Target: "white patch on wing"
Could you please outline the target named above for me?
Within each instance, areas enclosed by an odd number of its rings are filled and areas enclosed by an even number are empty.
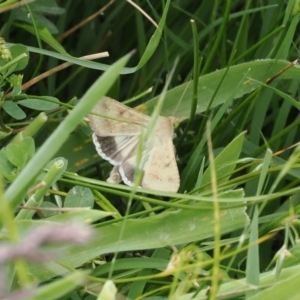
[[[114,165],[121,165],[123,161],[134,154],[135,150],[138,140],[138,136],[126,136],[104,137],[99,137],[94,133],[92,137],[97,151],[100,156]]]

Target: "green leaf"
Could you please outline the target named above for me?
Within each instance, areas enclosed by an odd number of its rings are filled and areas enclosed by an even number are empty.
[[[21,147],[17,144],[11,143],[13,144],[9,144],[6,148],[6,155],[10,163],[17,167],[21,168],[23,166],[24,160],[23,154],[21,150]]]
[[[79,186],[74,186],[68,193],[65,199],[64,206],[65,207],[93,207],[94,205],[94,198],[92,193],[90,189],[88,188],[83,187]]]
[[[69,136],[66,142],[62,146],[59,150],[57,154],[59,156],[67,157],[69,162],[68,167],[69,171],[75,172],[90,165],[94,164],[99,161],[99,155],[95,151],[95,147],[93,143],[91,138],[77,132],[72,132]]]
[[[56,1],[52,0],[48,0],[46,1],[34,1],[29,4],[30,10],[30,19],[28,16],[28,9],[20,8],[14,10],[14,19],[23,23],[29,24],[33,25],[33,19],[36,27],[44,27],[48,29],[52,34],[56,34],[60,33],[55,24],[41,14],[46,14],[47,16],[52,15],[62,15],[66,10],[57,6]]]
[[[222,104],[232,96],[232,91],[237,89],[232,99],[237,99],[244,95],[253,91],[261,86],[260,82],[264,83],[269,78],[270,78],[290,64],[290,62],[281,60],[273,60],[268,59],[264,60],[258,60],[237,65],[230,67],[212,103],[211,108],[215,107]],[[167,116],[173,115],[183,120],[189,118],[191,103],[193,95],[193,86],[192,81],[179,85],[168,91],[164,100],[164,105],[161,114]],[[206,111],[211,100],[220,83],[223,78],[227,68],[202,76],[198,80],[198,89],[199,93],[196,113],[200,113]],[[300,66],[295,65],[280,75],[276,80],[300,78]],[[159,96],[143,104],[144,112],[149,114],[153,111]],[[247,74],[247,78],[244,82],[240,82],[244,74]],[[251,81],[252,77],[255,81]]]
[[[36,294],[35,292],[34,299],[37,300],[51,300],[60,299],[65,295],[80,285],[84,283],[85,280],[87,280],[88,272],[83,272],[75,271],[66,277],[47,284],[38,288]]]
[[[57,34],[60,32],[59,31],[53,22],[49,21],[49,19],[48,19],[42,15],[37,13],[33,13],[34,17],[33,16],[35,23],[36,27],[40,27],[42,28],[44,27],[48,29],[51,34]],[[28,18],[28,12],[17,10],[15,16],[15,21],[17,21],[20,23],[22,23],[32,25],[32,20]],[[42,1],[43,2],[48,2],[46,1]],[[38,1],[38,2],[42,2],[40,1]]]
[[[59,105],[58,103],[49,102],[44,100],[38,99],[28,98],[30,99],[21,100],[17,102],[19,104],[26,107],[36,110],[41,111],[45,111],[54,109],[60,106]]]
[[[136,68],[136,70],[140,69],[141,68],[147,63],[154,53],[160,41],[164,26],[165,26],[165,22],[167,14],[171,1],[167,0],[165,4],[164,11],[157,28],[149,41],[147,46]]]
[[[102,254],[119,251],[150,249],[188,243],[205,239],[210,238],[214,236],[214,228],[212,224],[214,217],[213,209],[203,209],[199,206],[187,210],[179,210],[168,212],[142,219],[132,219],[126,220],[126,226],[121,222],[95,228],[95,235],[93,240],[87,245],[73,247],[61,260],[72,267],[76,267]],[[245,207],[223,210],[220,213],[221,221],[220,219],[221,234],[227,233],[245,226],[248,221],[247,215],[245,213]],[[31,266],[31,273],[41,280],[46,280],[56,275],[65,273],[65,269],[53,262],[50,267],[46,268],[42,266]],[[124,229],[121,240],[120,237],[120,231]]]
[[[14,72],[19,71],[24,69],[28,64],[29,60],[29,53],[27,47],[21,44],[16,44],[10,47],[10,49],[13,59],[25,53],[27,55],[18,61],[14,67],[13,73]]]
[[[276,283],[270,287],[262,291],[257,293],[256,295],[249,298],[247,299],[252,300],[258,300],[262,299],[266,300],[283,299],[299,299],[300,292],[300,288],[299,284],[300,280],[300,274],[295,272],[294,276],[290,276],[284,280],[282,280]]]
[[[52,217],[50,216],[54,216],[58,213],[55,211],[43,210],[43,208],[49,208],[58,209],[58,206],[55,204],[49,201],[43,201],[39,206],[39,208],[41,208],[43,215],[47,218]]]
[[[119,259],[114,262],[108,262],[105,264],[100,266],[93,269],[92,276],[104,276],[104,274],[109,272],[112,264],[113,264],[114,271],[122,270],[143,269],[157,269],[162,271],[166,269],[168,265],[169,261],[170,254],[168,250],[163,248],[155,250],[158,252],[164,252],[166,257],[162,258],[145,257],[141,257],[123,258]]]
[[[22,151],[25,156],[25,153],[28,157],[28,159],[31,159],[35,153],[35,145],[34,140],[33,138],[28,136],[23,139],[20,144],[21,148]]]
[[[15,168],[13,164],[9,161],[6,154],[5,149],[1,149],[0,154],[0,173],[5,177],[9,176],[13,172]]]
[[[244,139],[245,135],[245,131],[239,135],[224,149],[219,154],[215,159],[215,163],[217,183],[220,184],[227,181],[230,177],[233,170],[234,170],[241,152]],[[201,188],[206,187],[210,188],[211,180],[211,165],[205,171],[202,178],[201,183]]]
[[[67,54],[67,53],[61,44],[59,44],[55,38],[52,35],[47,28],[43,27],[37,27],[38,31],[37,33],[35,29],[31,24],[22,23],[18,22],[14,22],[14,25],[27,31],[35,35],[38,34],[41,39],[42,40],[49,45],[58,52],[60,53]]]
[[[49,15],[62,15],[65,11],[65,9],[61,7],[58,6],[55,0],[49,0],[45,1],[38,1],[31,3],[30,4],[31,10],[37,13],[41,13]]]
[[[15,103],[12,101],[5,101],[2,107],[6,112],[8,114],[14,118],[15,119],[20,120],[25,118],[26,116],[25,112]]]
[[[74,221],[83,223],[88,224],[95,222],[112,215],[114,213],[96,210],[88,209],[83,209],[81,210],[69,211],[69,212],[57,214],[52,216],[47,219],[47,221],[62,223],[70,222]]]
[[[35,150],[34,141],[31,137],[27,137],[22,140],[20,144],[12,143],[6,146],[6,154],[7,158],[10,162],[12,164],[17,167],[22,168],[31,158],[34,154]]]
[[[299,284],[294,283],[296,281],[295,277],[299,276],[300,267],[298,266],[283,269],[278,278],[277,279],[275,275],[273,270],[266,272],[260,274],[260,287],[254,287],[248,284],[245,278],[238,279],[220,284],[218,294],[218,299],[235,299],[240,298],[245,296],[245,291],[248,291],[256,289],[258,293],[257,295],[251,298],[246,298],[251,300],[262,299],[294,299],[298,299],[299,292],[298,290],[298,295],[296,294]],[[197,299],[207,299],[207,289],[202,289],[197,295]],[[191,300],[195,299],[195,293],[193,292],[185,295],[183,299],[187,300]],[[288,284],[290,279],[293,282],[294,286]],[[272,293],[275,289],[279,294]],[[268,298],[270,294],[273,294],[272,298]],[[283,292],[288,297],[282,296]],[[272,292],[272,287],[276,286],[274,290]],[[265,290],[267,294],[260,294],[264,292]],[[286,286],[281,286],[285,282]],[[264,289],[261,293],[260,293],[260,289]],[[293,294],[298,296],[293,298]],[[280,290],[277,285],[281,287],[281,292]],[[270,288],[266,289],[267,286],[271,286]],[[269,295],[270,289],[271,291]]]

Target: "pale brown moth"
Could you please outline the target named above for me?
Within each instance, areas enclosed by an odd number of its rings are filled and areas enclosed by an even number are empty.
[[[119,102],[108,97],[103,97],[96,105],[93,109],[93,114],[88,115],[90,126],[93,131],[93,141],[96,147],[98,154],[104,159],[110,162],[114,166],[107,181],[113,183],[118,183],[123,180],[125,184],[132,186],[136,169],[137,157],[137,147],[141,133],[146,130],[150,120],[149,116],[128,107]],[[140,185],[144,188],[160,191],[171,192],[178,192],[180,181],[175,154],[175,148],[172,141],[174,136],[174,131],[173,124],[178,120],[174,117],[167,117],[159,116],[153,129],[148,139],[144,142],[142,156],[143,175]]]

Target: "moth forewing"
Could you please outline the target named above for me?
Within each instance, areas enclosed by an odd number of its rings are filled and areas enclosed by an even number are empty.
[[[144,173],[141,184],[142,187],[154,190],[169,192],[177,192],[179,188],[180,182],[173,143],[171,137],[162,144],[153,148],[150,153],[149,158],[145,164],[144,169]]]
[[[103,97],[96,105],[93,109],[92,114],[88,115],[90,126],[97,136],[107,136],[130,135],[139,135],[142,129],[147,127],[150,117],[135,110],[126,106],[119,102],[108,97]]]
[[[154,129],[154,135],[158,138],[157,143],[164,143],[167,141],[166,140],[170,139],[172,140],[174,135],[174,131],[173,120],[175,120],[175,118],[171,117],[166,117],[160,116],[158,117],[156,125]]]

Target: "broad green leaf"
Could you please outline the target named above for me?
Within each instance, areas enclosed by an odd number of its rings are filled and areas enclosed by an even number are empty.
[[[112,264],[113,264],[114,271],[123,270],[142,269],[155,269],[160,270],[162,271],[166,269],[169,262],[170,253],[166,251],[167,255],[166,259],[159,256],[158,257],[160,258],[142,257],[122,258],[117,260],[114,262],[108,262],[105,264],[95,268],[92,272],[92,276],[104,276],[104,274],[109,272]],[[167,250],[163,248],[161,248],[156,250],[156,251],[165,250]]]
[[[48,29],[50,33],[54,35],[59,33],[59,31],[53,22],[52,22],[48,19],[42,15],[38,13],[33,13],[33,17],[35,22],[36,27],[42,28],[46,28]],[[23,23],[27,24],[32,25],[31,18],[28,18],[28,12],[17,10],[15,16],[15,21],[18,21],[19,23]],[[48,2],[46,1],[36,1],[33,3],[44,2]]]
[[[106,212],[98,210],[90,209],[83,209],[79,210],[75,210],[66,212],[61,212],[49,217],[46,219],[38,220],[24,219],[15,221],[18,228],[18,232],[20,236],[25,236],[29,231],[40,227],[44,225],[50,225],[54,226],[58,224],[58,223],[63,224],[69,223],[90,224],[94,222],[113,215],[113,212]],[[0,237],[4,236],[8,233],[3,233]]]
[[[287,278],[276,283],[270,287],[265,289],[260,292],[259,292],[254,296],[253,296],[247,299],[252,300],[258,300],[262,299],[266,300],[283,299],[292,299],[296,300],[299,299],[300,292],[300,288],[299,284],[300,280],[300,274],[295,272],[294,276],[291,276]]]
[[[162,253],[161,256],[157,256],[158,258],[155,257],[155,254],[152,255],[152,257],[141,257],[121,258],[113,262],[108,262],[104,265],[94,268],[91,275],[94,276],[104,276],[105,273],[108,273],[113,264],[114,271],[122,270],[139,269],[155,269],[163,271],[167,268],[169,261],[170,255],[170,251],[164,248],[161,248],[154,251],[156,252],[163,252],[166,257],[164,257]]]
[[[62,146],[59,150],[57,154],[59,156],[66,157],[69,163],[68,168],[69,171],[75,172],[85,167],[93,164],[99,161],[99,156],[95,150],[95,147],[92,141],[91,137],[86,136],[77,132],[72,132],[69,136],[66,142]]]
[[[6,155],[5,149],[1,149],[0,154],[0,173],[5,177],[9,176],[13,172],[15,168],[13,164],[9,161]]]
[[[24,156],[28,156],[28,159],[31,159],[35,153],[35,145],[34,140],[33,138],[28,136],[23,139],[20,144],[21,148],[22,151]]]
[[[42,211],[43,215],[47,218],[48,218],[57,214],[57,212],[55,211],[51,211],[43,210],[43,208],[47,208],[58,209],[58,206],[55,204],[51,202],[47,201],[42,201],[42,202],[39,206],[39,207]]]
[[[21,148],[18,144],[12,143],[6,147],[6,155],[10,163],[17,167],[21,168],[23,165],[24,161],[23,152],[22,153]]]
[[[51,110],[56,108],[60,105],[57,103],[49,102],[44,100],[38,99],[24,99],[26,100],[21,100],[17,102],[17,103],[21,105],[35,110],[44,111]]]
[[[264,83],[269,78],[270,78],[290,64],[289,62],[281,60],[271,60],[258,60],[237,65],[230,67],[213,101],[211,108],[213,108],[225,102],[230,97],[232,97],[232,91],[238,87],[233,99],[237,99],[244,95],[253,91],[261,86],[260,82]],[[190,110],[193,92],[193,86],[192,82],[187,82],[172,89],[167,92],[164,102],[164,106],[161,112],[162,115],[168,116],[173,115],[183,120],[188,118],[190,114]],[[198,88],[199,92],[198,103],[196,112],[198,113],[205,112],[215,92],[227,69],[222,69],[200,77],[198,81]],[[300,66],[296,65],[280,75],[277,80],[299,78],[300,74]],[[150,114],[153,110],[159,97],[155,97],[140,107],[145,113]],[[244,75],[248,73],[247,78],[244,82],[240,82]]]
[[[270,299],[274,300],[281,299],[298,299],[299,297],[293,297],[293,295],[299,295],[299,291],[297,291],[299,284],[295,283],[297,277],[299,282],[299,274],[300,268],[298,264],[297,266],[283,269],[278,278],[276,278],[274,270],[260,274],[260,287],[255,287],[251,286],[247,283],[245,278],[240,279],[227,282],[221,284],[218,291],[218,299],[235,299],[245,297],[245,291],[249,291],[255,289],[259,292],[256,296],[248,298],[252,300],[257,299]],[[195,299],[195,292],[186,294],[178,299],[184,300],[191,300]],[[207,291],[208,290],[204,289],[197,294],[197,299],[207,299]],[[272,286],[270,288],[264,289],[268,286]],[[285,283],[286,287],[282,286],[283,283]],[[289,280],[291,280],[292,284],[289,284]],[[278,292],[278,294],[272,293],[276,291]],[[272,295],[272,298],[269,298],[269,295]],[[260,292],[260,288],[264,290]],[[286,294],[282,296],[285,291]],[[263,294],[265,290],[266,294]],[[272,289],[274,286],[274,290]]]
[[[234,170],[241,152],[245,134],[245,131],[239,135],[228,145],[219,154],[214,160],[217,183],[220,184],[227,181],[230,177],[233,170]],[[200,187],[202,188],[206,187],[210,188],[211,180],[211,165],[205,171],[202,178]]]
[[[89,224],[94,222],[112,215],[114,213],[96,210],[88,209],[81,209],[83,210],[79,210],[71,211],[54,215],[48,218],[47,217],[47,221],[56,222],[60,223],[76,221],[77,222],[81,222]]]
[[[12,101],[5,101],[2,107],[6,112],[8,114],[14,118],[15,119],[20,120],[25,118],[26,116],[25,112],[15,103]]]
[[[48,15],[46,16],[53,15],[62,15],[66,10],[57,6],[56,1],[52,0],[48,0],[46,1],[34,1],[29,3],[27,7],[30,7],[30,16],[28,13],[28,9],[23,7],[14,10],[14,19],[23,23],[29,24],[33,25],[33,19],[35,26],[40,27],[44,27],[49,30],[51,34],[58,34],[59,32],[56,25],[47,18],[42,15],[43,14]],[[52,20],[55,21],[55,19]]]
[[[94,239],[87,245],[74,247],[61,259],[72,267],[76,267],[102,254],[118,251],[139,250],[150,249],[172,245],[183,244],[210,238],[214,236],[214,228],[212,224],[214,217],[213,209],[192,209],[188,210],[179,210],[168,212],[142,219],[128,219],[122,235],[120,238],[120,232],[124,226],[122,222],[96,228]],[[245,207],[234,208],[220,211],[220,219],[221,234],[233,231],[239,228],[243,228],[248,221],[245,211]],[[59,274],[65,273],[65,269],[53,262],[50,268],[45,268],[41,266],[33,266],[31,269],[32,274],[42,280],[46,280]]]
[[[25,137],[19,144],[14,143],[10,143],[6,148],[6,155],[9,161],[15,166],[21,168],[25,165],[34,154],[35,150],[34,142],[33,138],[29,137]]]
[[[57,1],[53,0],[48,0],[46,1],[36,1],[29,4],[32,10],[33,11],[41,14],[41,13],[49,15],[62,15],[65,11],[65,9],[61,7],[57,6]]]
[[[14,67],[14,72],[22,70],[26,67],[29,61],[29,53],[27,47],[23,45],[19,44],[16,44],[10,47],[10,49],[13,59],[24,53],[27,55],[20,60],[19,60]]]
[[[83,187],[79,186],[74,186],[68,193],[65,199],[64,206],[65,207],[91,207],[91,209],[94,205],[94,197],[90,189],[88,188]]]
[[[72,273],[64,278],[57,279],[54,281],[38,288],[34,296],[34,300],[49,300],[62,299],[62,297],[86,281],[88,276],[88,272],[83,272],[75,271]]]

